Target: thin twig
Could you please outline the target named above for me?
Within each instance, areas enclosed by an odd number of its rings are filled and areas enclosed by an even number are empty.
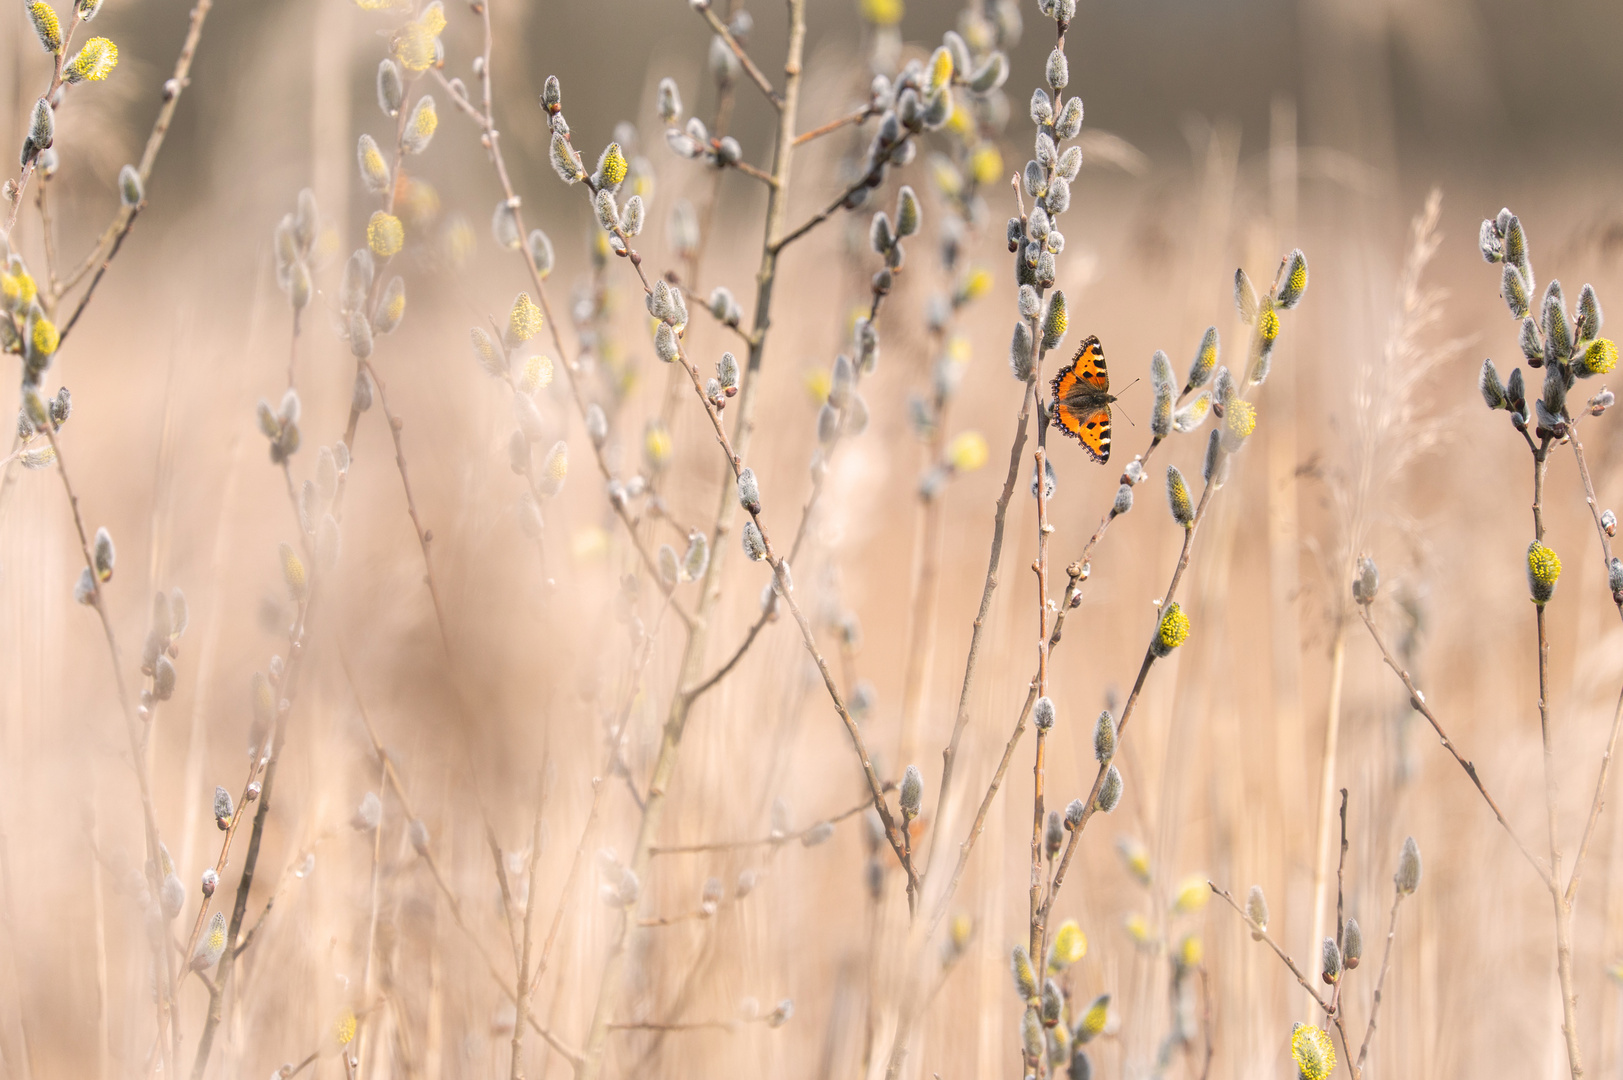
[[[1293,961],[1267,933],[1265,928],[1254,922],[1234,900],[1229,892],[1208,881],[1207,883],[1212,892],[1227,902],[1244,921],[1254,937],[1268,946],[1286,966],[1302,987],[1328,1016],[1332,1013],[1331,1003],[1325,1000]]]
[[[1354,1067],[1362,1071],[1377,1024],[1377,1020],[1382,998],[1384,983],[1390,964],[1393,943],[1395,936],[1399,908],[1405,895],[1401,890],[1394,889],[1394,898],[1389,919],[1389,929],[1383,952],[1383,959],[1374,989],[1371,1010],[1364,1037]]]
[[[1553,880],[1548,870],[1529,850],[1506,819],[1496,802],[1486,789],[1473,763],[1462,757],[1444,730],[1421,692],[1414,684],[1409,674],[1393,656],[1373,623],[1368,605],[1359,605],[1360,614],[1385,662],[1399,678],[1409,693],[1412,706],[1428,720],[1443,745],[1469,777],[1509,837],[1548,889],[1554,889]]]
[[[776,109],[783,111],[786,106],[786,97],[775,90],[766,76],[754,63],[741,45],[708,4],[695,7],[714,33],[725,43],[739,61],[743,69]]]
[[[797,147],[838,130],[847,125],[860,124],[881,111],[871,102],[854,111],[799,135],[795,138],[793,144]]]

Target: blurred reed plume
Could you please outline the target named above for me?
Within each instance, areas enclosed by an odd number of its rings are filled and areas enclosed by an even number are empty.
[[[1334,4],[1303,8],[1302,105],[1269,84],[1266,133],[1228,115],[1227,82],[1162,81],[1159,51],[1123,52],[1148,19],[1057,0],[968,0],[952,11],[897,0],[562,4],[321,0],[274,11],[190,9],[184,22],[101,0],[30,0],[10,30],[16,89],[0,101],[19,149],[0,236],[0,348],[17,363],[17,424],[0,468],[0,954],[0,1076],[501,1076],[1220,1077],[1615,1071],[1623,1062],[1623,832],[1605,806],[1623,711],[1623,560],[1613,556],[1618,450],[1601,298],[1615,285],[1602,209],[1565,209],[1563,180],[1441,165],[1421,198],[1400,169],[1377,31]],[[1524,220],[1503,209],[1461,244],[1448,205],[1517,199],[1579,289],[1536,279]],[[1198,15],[1165,39],[1166,55],[1216,57],[1231,31]],[[1466,39],[1475,23],[1452,2],[1429,32],[1403,22],[1398,40]],[[1454,48],[1424,63],[1483,94]],[[1157,97],[1179,101],[1186,165]],[[1350,91],[1370,114],[1354,125],[1336,105]]]

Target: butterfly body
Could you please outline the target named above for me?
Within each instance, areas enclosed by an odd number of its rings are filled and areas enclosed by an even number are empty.
[[[1111,440],[1111,405],[1116,399],[1109,391],[1109,378],[1105,358],[1098,337],[1089,335],[1082,343],[1071,363],[1057,373],[1052,381],[1052,420],[1060,429],[1078,440],[1096,462],[1105,463],[1109,459]]]

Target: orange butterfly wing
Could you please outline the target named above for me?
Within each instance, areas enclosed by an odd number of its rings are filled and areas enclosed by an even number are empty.
[[[1109,458],[1111,438],[1109,379],[1104,356],[1098,338],[1090,335],[1082,344],[1074,360],[1056,375],[1052,383],[1052,419],[1060,429],[1078,440],[1096,462],[1105,463]]]
[[[1080,381],[1102,393],[1107,393],[1109,389],[1109,379],[1105,360],[1101,344],[1096,336],[1090,336],[1083,341],[1071,368],[1077,370]]]

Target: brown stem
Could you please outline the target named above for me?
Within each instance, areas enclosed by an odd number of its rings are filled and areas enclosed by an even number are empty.
[[[1212,892],[1227,902],[1247,925],[1254,937],[1267,945],[1286,966],[1301,986],[1328,1016],[1332,1013],[1331,1003],[1323,998],[1293,961],[1267,933],[1263,927],[1254,922],[1234,900],[1229,892],[1208,881],[1208,885]]]
[[[538,888],[537,876],[540,863],[542,816],[547,794],[544,780],[537,806],[532,829],[528,883],[524,909],[522,950],[515,983],[516,1008],[519,1015],[527,1015],[530,1010],[530,1002],[533,985],[529,975],[533,937],[533,926]],[[511,1043],[512,1057],[510,1080],[523,1080],[523,1040],[524,1024],[515,1022]]]
[[[1355,1063],[1353,1067],[1361,1071],[1367,1056],[1376,1028],[1378,1015],[1382,999],[1384,982],[1389,969],[1398,916],[1398,911],[1405,894],[1394,889],[1394,899],[1389,919],[1389,929],[1383,952],[1383,959],[1374,989],[1371,1010],[1364,1037]]]
[[[1585,493],[1585,501],[1592,515],[1601,547],[1603,569],[1609,577],[1613,554],[1609,536],[1602,521],[1600,508],[1581,442],[1577,435],[1577,421],[1568,421],[1568,440],[1571,444]],[[1620,616],[1623,616],[1623,599],[1614,594],[1613,598],[1618,607]]]
[[[801,134],[794,139],[793,145],[797,147],[838,130],[847,125],[860,124],[872,116],[877,115],[879,110],[873,105],[869,104],[829,122]]]
[[[805,829],[797,832],[779,834],[758,838],[734,841],[723,841],[683,845],[655,846],[650,849],[654,856],[738,850],[756,847],[779,847],[795,842],[801,842],[812,833],[826,824],[835,824],[861,813],[873,805],[871,800],[866,800],[834,816],[822,819]],[[885,790],[889,790],[894,785],[886,784]]]
[[[166,137],[181,96],[189,82],[189,72],[204,23],[214,0],[196,0],[191,12],[187,33],[170,79],[164,84],[163,101],[150,133],[137,169],[144,190],[148,182],[159,151]],[[103,232],[91,253],[63,282],[58,297],[73,287],[100,264],[98,280],[116,253],[143,204],[136,206],[121,205],[113,220]],[[82,300],[74,316],[75,321],[84,304]]]
[[[1444,748],[1449,752],[1471,780],[1506,833],[1546,886],[1553,889],[1553,879],[1548,871],[1529,850],[1505,818],[1497,803],[1486,789],[1473,763],[1462,757],[1440,724],[1431,708],[1407,671],[1395,659],[1373,623],[1368,606],[1359,604],[1359,612],[1386,664],[1398,677],[1410,695],[1411,706],[1421,713],[1430,723]]]
[[[772,172],[777,181],[769,190],[749,356],[736,411],[736,444],[740,453],[746,453],[753,430],[753,412],[771,317],[771,306],[778,269],[776,238],[784,228],[793,154],[794,123],[798,108],[805,40],[805,0],[788,0],[788,36],[782,106],[779,110]],[[664,728],[632,854],[631,870],[645,881],[652,849],[663,821],[664,805],[692,704],[685,695],[674,694]],[[708,633],[708,618],[719,597],[720,572],[725,562],[723,554],[739,506],[731,479],[722,485],[711,540],[712,555],[701,590],[695,631],[689,635],[680,664],[677,686],[691,685],[698,680]],[[598,996],[586,1042],[579,1080],[598,1080],[611,1019],[622,992],[628,940],[636,930],[627,924],[611,947],[603,965]]]
[[[775,108],[782,112],[789,111],[792,107],[789,101],[789,89],[780,95],[772,86],[769,80],[750,58],[741,45],[711,8],[708,3],[697,9],[712,30],[727,46],[739,61],[744,71],[759,88]]]

